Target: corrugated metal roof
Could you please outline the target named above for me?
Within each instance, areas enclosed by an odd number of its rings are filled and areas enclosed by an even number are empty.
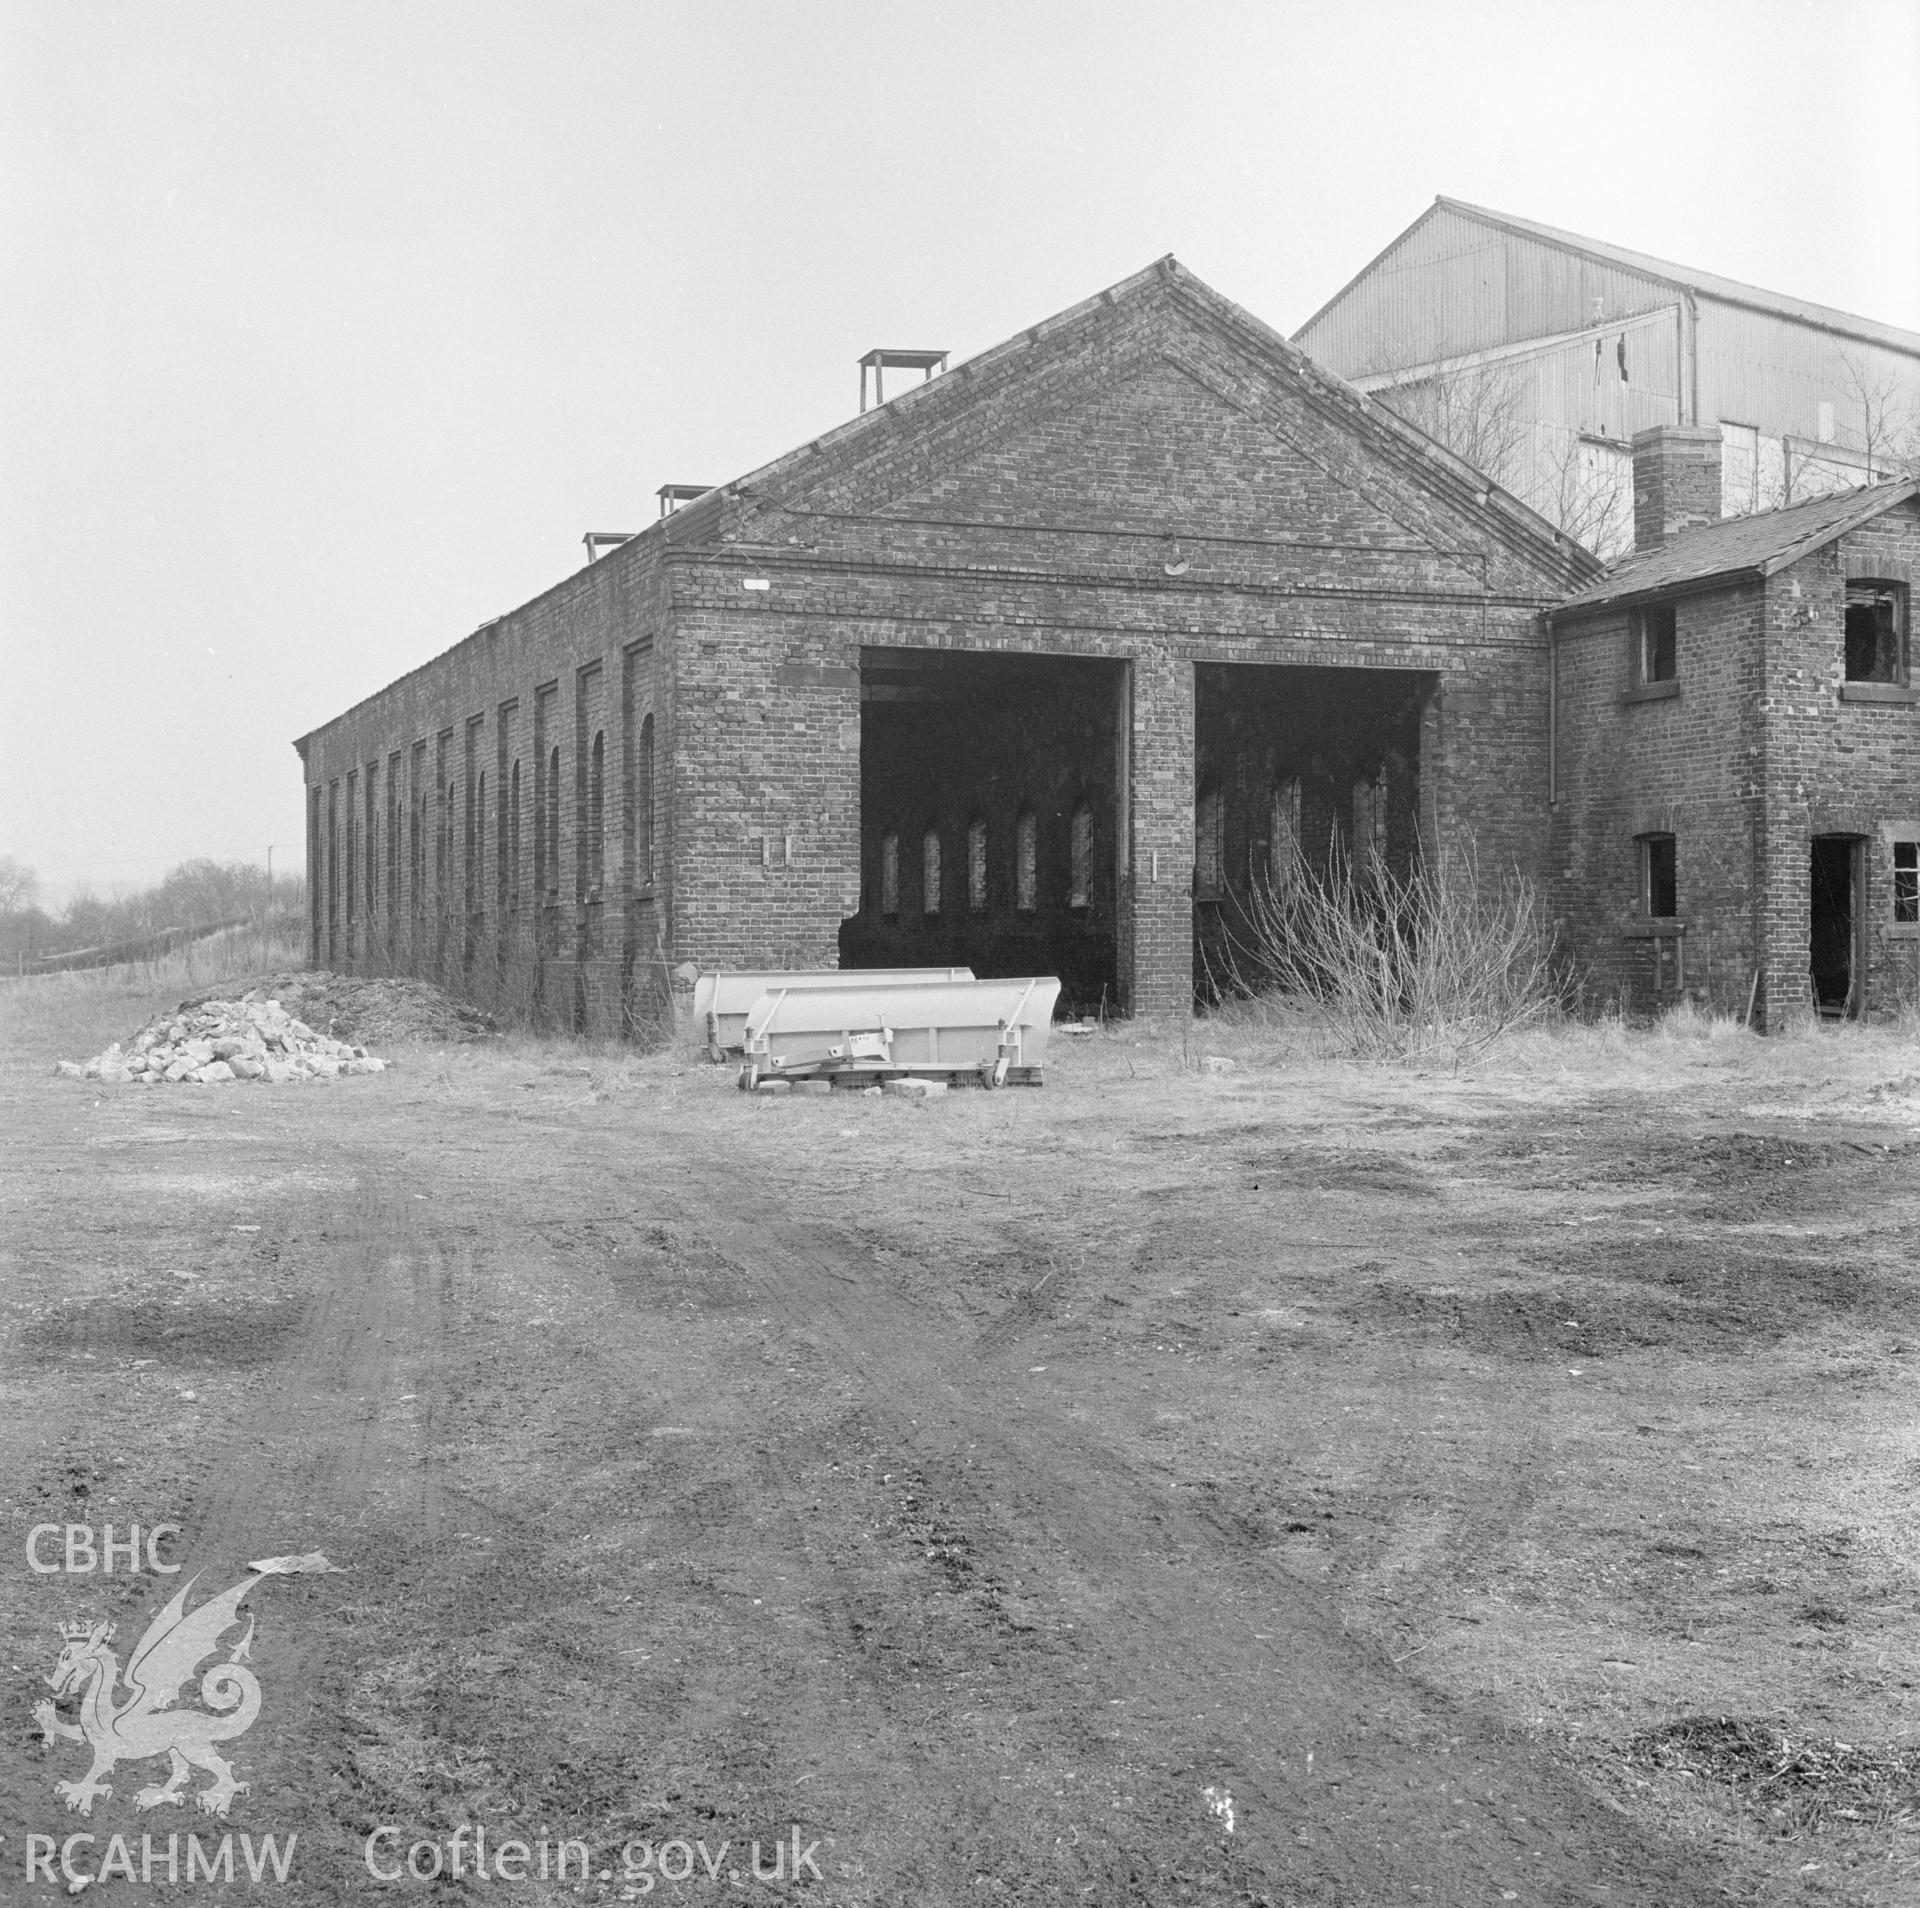
[[[1681,532],[1659,550],[1625,558],[1596,583],[1568,598],[1554,612],[1555,616],[1697,586],[1742,573],[1768,576],[1897,504],[1920,495],[1920,482],[1907,480],[1823,496],[1773,511],[1731,519]]]
[[[1645,254],[1440,195],[1434,203],[1460,215],[1643,274],[1710,297],[1807,323],[1920,355],[1920,333],[1775,292]]]

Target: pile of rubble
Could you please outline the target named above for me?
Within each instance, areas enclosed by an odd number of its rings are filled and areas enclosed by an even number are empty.
[[[260,1079],[276,1083],[305,1078],[378,1073],[388,1064],[360,1047],[316,1032],[263,989],[254,989],[238,1000],[211,999],[187,1005],[148,1024],[124,1050],[118,1042],[85,1064],[61,1060],[55,1069],[61,1075],[113,1084],[217,1084],[239,1079]]]
[[[353,1043],[379,1047],[402,1041],[466,1042],[485,1039],[497,1031],[494,1021],[482,1011],[452,997],[431,982],[407,977],[360,977],[310,970],[230,981],[227,989],[250,988],[276,1000],[318,1032]],[[194,999],[183,1006],[182,1013],[209,1003]]]

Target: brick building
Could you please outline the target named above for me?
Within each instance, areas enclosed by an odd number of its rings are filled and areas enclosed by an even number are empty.
[[[1059,971],[1077,1004],[1183,1010],[1194,991],[1195,948],[1290,836],[1317,857],[1337,841],[1409,860],[1417,847],[1472,833],[1484,862],[1544,875],[1548,828],[1548,608],[1593,580],[1600,566],[1580,548],[1390,412],[1349,388],[1169,259],[738,480],[710,491],[303,739],[314,961],[429,974],[477,997],[515,996],[561,1024],[614,1030],[645,1012],[674,965],[970,963],[981,973]]]
[[[1554,660],[1552,886],[1568,942],[1582,957],[1599,993],[1645,1010],[1685,992],[1776,1027],[1812,1006],[1825,1015],[1859,1015],[1920,997],[1920,699],[1911,674],[1910,596],[1920,561],[1920,483],[1885,483],[1742,518],[1722,519],[1722,433],[1698,426],[1654,428],[1633,441],[1635,552],[1551,613]]]

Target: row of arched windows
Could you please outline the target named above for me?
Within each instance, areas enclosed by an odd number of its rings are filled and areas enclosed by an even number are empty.
[[[409,799],[402,799],[399,751],[388,757],[384,832],[379,802],[378,763],[313,791],[315,850],[325,838],[325,924],[330,937],[341,920],[352,931],[362,910],[370,930],[382,911],[381,859],[385,861],[385,912],[391,922],[407,904],[417,924],[424,921],[431,900],[445,919],[461,907],[471,919],[485,911],[490,887],[501,915],[516,911],[520,902],[523,784],[522,759],[513,757],[501,789],[469,761],[470,798],[463,827],[456,818],[462,798],[461,779],[447,770],[442,746],[439,773]],[[625,782],[623,807],[633,892],[644,893],[655,885],[654,717],[645,715]],[[597,729],[589,746],[580,799],[577,873],[580,900],[597,899],[607,884],[606,736]],[[559,901],[561,854],[561,749],[557,743],[546,751],[543,775],[535,776],[536,890],[549,905]],[[489,802],[500,808],[489,858]],[[414,775],[423,775],[425,743],[414,750]],[[314,921],[323,919],[317,882]]]
[[[1039,906],[1039,821],[1034,809],[1024,807],[1015,818],[1013,847],[1014,905],[1018,912],[1034,912]],[[1083,801],[1073,810],[1069,825],[1070,872],[1067,906],[1085,909],[1093,904],[1094,824],[1091,806]],[[988,827],[984,819],[976,818],[968,824],[964,868],[967,911],[978,914],[988,909]],[[940,915],[947,899],[942,835],[937,828],[928,828],[921,837],[920,902],[923,915]],[[879,912],[890,917],[900,912],[901,879],[900,840],[897,830],[888,830],[880,839]]]
[[[1203,789],[1195,803],[1194,890],[1202,898],[1221,896],[1227,883],[1226,802],[1223,790],[1217,784]],[[1360,776],[1351,786],[1345,850],[1362,867],[1374,855],[1385,855],[1388,844],[1389,784],[1385,769]],[[1306,847],[1302,832],[1302,784],[1296,775],[1279,781],[1271,791],[1268,824],[1266,875],[1280,880]],[[1250,880],[1258,875],[1255,844],[1249,844],[1247,872]]]

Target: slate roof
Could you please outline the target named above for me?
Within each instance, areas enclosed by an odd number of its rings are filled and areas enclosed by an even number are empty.
[[[1659,549],[1626,557],[1591,586],[1568,597],[1555,612],[1556,616],[1634,599],[1697,588],[1734,575],[1769,576],[1900,503],[1920,494],[1920,481],[1904,480],[1835,493],[1768,512],[1733,518],[1681,532]]]

